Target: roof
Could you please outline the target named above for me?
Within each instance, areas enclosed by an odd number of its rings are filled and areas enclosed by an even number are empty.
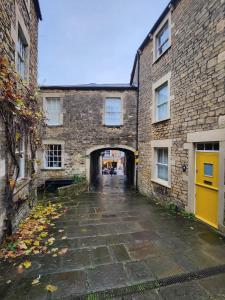
[[[171,0],[166,7],[151,29],[142,43],[139,47],[135,56],[133,67],[132,69],[130,83],[132,83],[135,72],[136,65],[137,61],[138,52],[143,50],[148,43],[150,39],[150,37],[156,30],[160,24],[161,22],[165,17],[170,10],[171,5],[175,5],[174,6],[181,0]]]
[[[58,85],[44,86],[40,86],[40,89],[43,90],[136,90],[136,86],[133,86],[129,84],[101,84],[89,83],[91,84],[72,85]]]
[[[40,7],[39,2],[39,0],[33,0],[35,9],[39,20],[42,20],[42,16]]]

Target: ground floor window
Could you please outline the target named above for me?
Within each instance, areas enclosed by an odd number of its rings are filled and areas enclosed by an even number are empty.
[[[62,145],[60,144],[48,144],[50,145],[45,145],[45,167],[48,168],[62,168]]]
[[[156,172],[157,178],[161,179],[162,180],[168,181],[168,148],[160,148],[156,149]]]

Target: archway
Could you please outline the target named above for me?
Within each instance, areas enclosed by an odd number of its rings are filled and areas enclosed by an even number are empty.
[[[125,162],[125,172],[127,180],[130,186],[135,186],[136,180],[135,156],[135,149],[132,147],[125,145],[106,144],[104,145],[97,145],[90,148],[86,151],[86,177],[90,186],[93,186],[95,181],[102,173],[102,163],[101,156],[104,151],[109,150],[117,150],[123,152],[124,152]]]

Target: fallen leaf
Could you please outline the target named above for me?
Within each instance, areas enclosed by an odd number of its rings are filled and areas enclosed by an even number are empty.
[[[56,253],[51,256],[53,257],[57,257],[58,255]]]
[[[39,278],[37,278],[32,281],[32,285],[36,285],[40,283]]]
[[[63,229],[59,229],[58,232],[61,233],[65,231]]]
[[[32,264],[31,263],[30,261],[25,261],[25,263],[24,261],[22,265],[27,269],[30,268]]]
[[[40,242],[39,241],[35,241],[34,244],[34,246],[39,246],[40,244]]]
[[[64,240],[67,239],[67,236],[64,236],[60,239]]]
[[[9,284],[13,281],[9,280],[5,282],[7,283],[5,284]]]
[[[54,292],[57,291],[58,287],[57,289],[57,286],[51,285],[50,284],[46,286],[46,290],[50,292]]]
[[[48,239],[48,244],[51,245],[54,243],[55,239],[54,237]]]
[[[69,248],[62,248],[58,253],[59,255],[63,255],[67,253],[68,249]]]
[[[23,265],[19,265],[17,268],[17,272],[20,274],[24,272],[24,268]]]
[[[57,252],[58,250],[58,248],[52,248],[51,251],[53,252]]]

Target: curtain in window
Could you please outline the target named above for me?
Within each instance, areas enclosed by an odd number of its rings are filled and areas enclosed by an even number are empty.
[[[160,87],[156,90],[156,116],[157,121],[159,121],[167,118],[168,116],[168,83],[166,83],[166,84]]]
[[[110,125],[114,126],[121,125],[121,99],[119,98],[107,98],[105,102],[105,125]]]
[[[161,149],[157,149],[157,177],[163,180],[168,181],[168,149],[166,148],[159,148]]]
[[[61,105],[60,98],[48,98],[46,99],[47,107],[47,121],[48,125],[60,125],[61,123],[60,117],[61,115]]]

